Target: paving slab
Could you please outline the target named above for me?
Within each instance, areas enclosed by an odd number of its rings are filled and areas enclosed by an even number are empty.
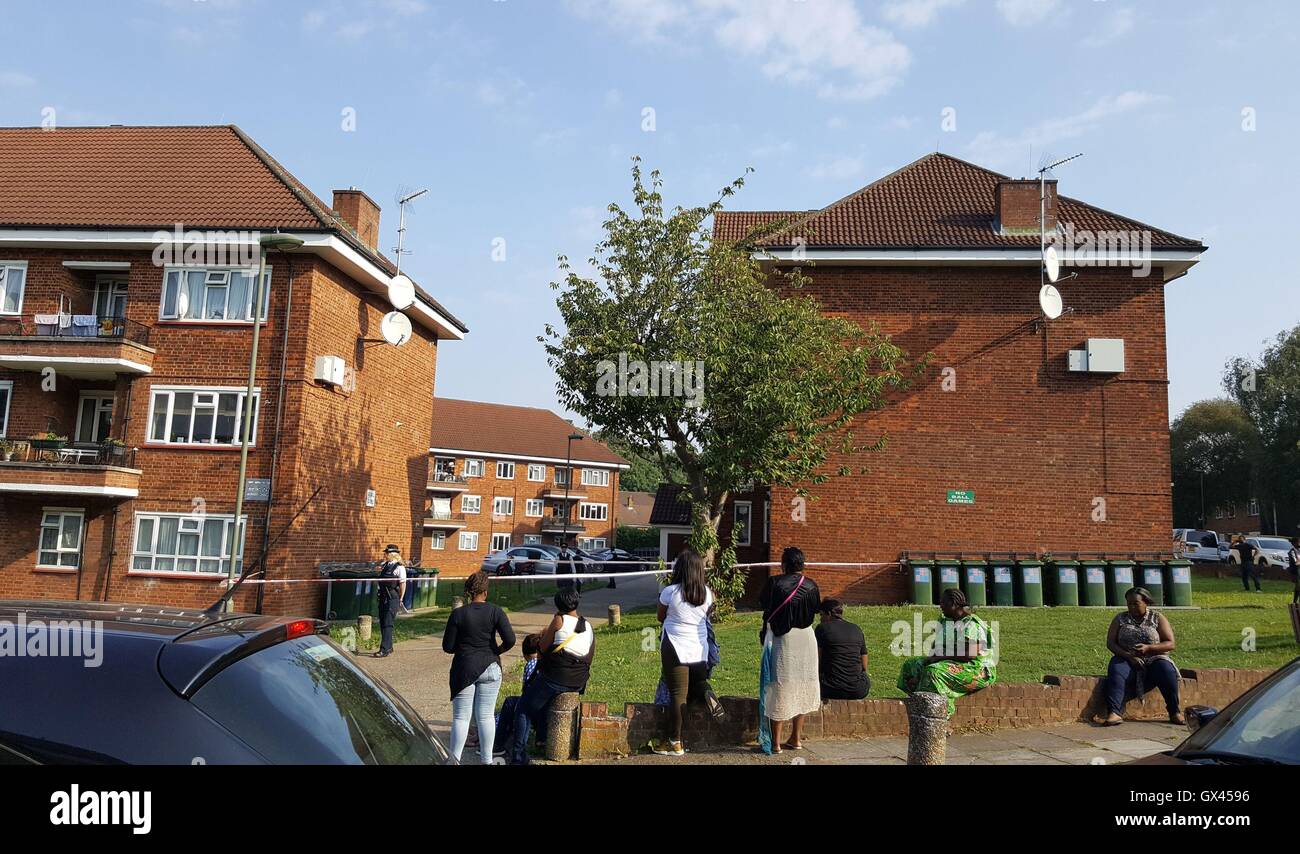
[[[1167,750],[1171,747],[1167,742],[1148,739],[1095,739],[1089,743],[1097,747],[1133,758],[1141,758]]]

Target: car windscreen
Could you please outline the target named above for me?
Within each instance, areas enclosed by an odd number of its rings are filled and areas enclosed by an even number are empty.
[[[1292,547],[1288,541],[1278,538],[1265,538],[1256,540],[1257,546],[1264,549],[1277,550],[1288,550]]]
[[[1242,709],[1232,711],[1232,717],[1221,727],[1216,719],[1189,737],[1178,749],[1177,753],[1200,753],[1221,754],[1300,764],[1300,667],[1292,667],[1288,673],[1266,689],[1255,694]]]
[[[437,743],[410,707],[378,686],[355,662],[329,639],[315,634],[282,642],[234,662],[208,681],[192,698],[192,703],[273,762],[288,764],[439,764],[444,757]]]

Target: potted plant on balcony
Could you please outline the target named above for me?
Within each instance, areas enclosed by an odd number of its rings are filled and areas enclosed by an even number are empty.
[[[102,453],[106,460],[110,462],[114,462],[124,457],[126,452],[126,444],[121,439],[109,438],[102,443]]]
[[[8,462],[13,461],[16,453],[16,445],[4,439],[0,439],[0,461]]]
[[[52,431],[34,434],[29,439],[31,447],[34,451],[56,451],[62,449],[67,443],[68,437],[58,435]]]

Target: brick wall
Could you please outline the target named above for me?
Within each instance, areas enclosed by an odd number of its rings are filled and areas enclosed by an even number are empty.
[[[891,562],[904,551],[1168,552],[1171,523],[1163,282],[1156,278],[1133,278],[1127,270],[1087,269],[1061,289],[1074,312],[1037,329],[1024,325],[1038,316],[1038,272],[1030,268],[880,268],[824,267],[811,270],[812,282],[804,289],[830,313],[874,323],[914,356],[933,353],[930,369],[907,392],[896,395],[884,410],[855,417],[852,429],[860,444],[887,438],[883,452],[830,456],[827,474],[846,464],[855,474],[811,486],[804,520],[797,520],[794,490],[775,487],[772,500],[772,555],[789,545],[801,546],[809,561]],[[847,574],[814,572],[826,594],[869,604],[903,601],[906,577],[894,566]],[[1116,376],[1067,373],[1065,353],[1091,337],[1124,338],[1127,370]],[[948,489],[974,490],[977,502],[972,507],[946,503]],[[1105,501],[1104,522],[1094,517],[1097,498]],[[952,391],[943,390],[945,375],[956,381]]]
[[[955,730],[1038,726],[1090,720],[1105,709],[1103,680],[1097,677],[1048,675],[1041,684],[1000,684],[960,699],[951,724]],[[652,704],[627,704],[623,715],[611,715],[605,703],[583,703],[580,721],[579,759],[593,759],[631,755],[660,733],[661,710]],[[908,735],[907,717],[902,699],[867,699],[854,701],[835,700],[825,702],[820,711],[805,717],[805,734],[812,739],[854,738]],[[686,748],[695,750],[755,743],[758,735],[758,706],[755,698],[725,697],[721,699],[728,715],[722,722],[714,721],[700,705],[689,706],[683,728]],[[1221,709],[1270,674],[1271,670],[1183,669],[1180,698],[1182,706],[1205,704]],[[1167,715],[1159,691],[1150,691],[1142,702],[1130,701],[1124,715],[1128,720],[1165,720]]]

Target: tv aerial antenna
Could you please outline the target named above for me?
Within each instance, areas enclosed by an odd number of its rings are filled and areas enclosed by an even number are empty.
[[[1060,258],[1055,245],[1048,247],[1046,235],[1046,174],[1056,167],[1083,156],[1082,152],[1043,166],[1038,170],[1040,185],[1040,283],[1039,303],[1044,315],[1049,319],[1056,319],[1062,315],[1064,308],[1063,299],[1055,285],[1060,279]],[[1067,279],[1074,277],[1078,273],[1072,273]]]
[[[404,237],[406,229],[406,219],[407,207],[411,202],[430,191],[426,188],[403,195],[398,198],[399,210],[399,224],[397,245],[394,250],[396,270],[400,273],[401,258],[403,254],[411,254],[404,249]]]

